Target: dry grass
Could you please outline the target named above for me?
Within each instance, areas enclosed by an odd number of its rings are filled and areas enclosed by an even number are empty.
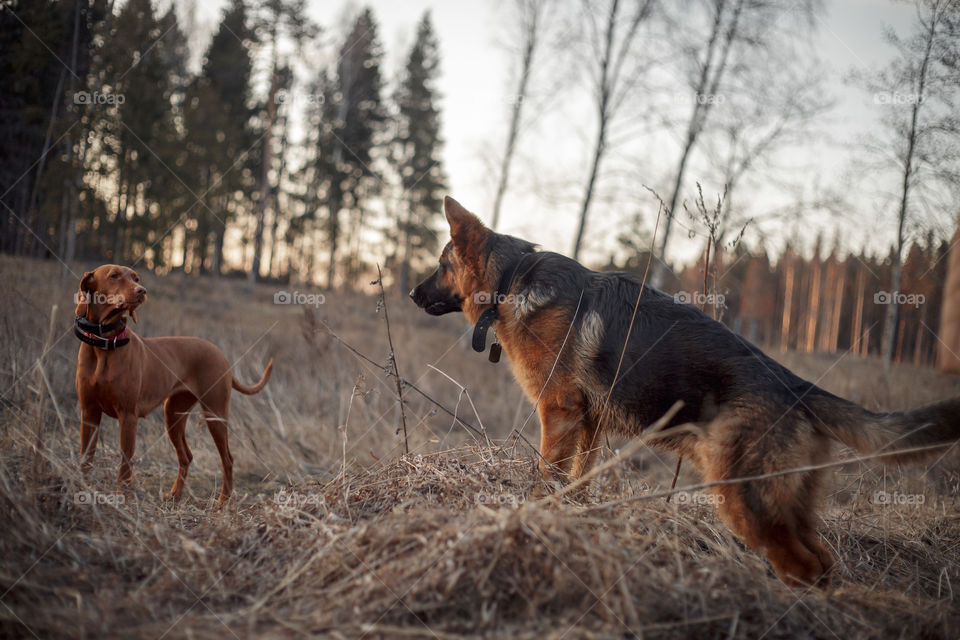
[[[117,459],[115,421],[106,420],[95,471],[85,480],[75,471],[79,415],[72,381],[77,344],[69,333],[75,280],[59,280],[54,265],[0,258],[0,329],[0,466],[0,635],[15,637],[244,637],[312,634],[343,638],[452,637],[573,638],[674,637],[956,637],[960,632],[960,521],[957,498],[960,479],[953,455],[931,468],[897,469],[874,464],[850,464],[835,471],[824,511],[823,539],[841,560],[833,586],[825,591],[794,591],[779,583],[760,556],[743,548],[717,520],[710,505],[652,499],[597,512],[588,507],[669,486],[674,459],[648,452],[604,475],[578,500],[549,505],[529,500],[536,461],[523,442],[484,446],[421,398],[411,395],[407,411],[411,454],[403,457],[392,382],[328,336],[325,325],[375,360],[388,364],[385,330],[373,296],[332,294],[308,322],[300,309],[270,304],[275,288],[201,279],[148,278],[150,297],[137,328],[142,335],[189,334],[208,338],[223,348],[244,380],[255,380],[270,355],[278,362],[268,392],[231,401],[231,444],[236,460],[237,494],[222,514],[212,509],[220,481],[217,454],[206,432],[191,426],[187,437],[196,455],[184,500],[176,505],[159,499],[175,475],[175,459],[158,413],[140,422],[135,487],[119,504],[79,504],[79,491],[113,503]],[[427,319],[399,297],[388,299],[400,373],[477,426],[481,421],[494,440],[502,439],[531,412],[504,364],[492,366],[461,341],[462,318]],[[800,374],[871,408],[902,408],[960,392],[956,380],[905,367],[886,377],[873,361],[789,354],[783,360]],[[42,359],[59,413],[36,370],[53,304],[58,303],[56,343]],[[924,504],[880,505],[871,499],[875,491],[924,496]],[[426,365],[432,364],[466,386],[479,415],[453,383]],[[524,432],[536,444],[536,417]],[[686,466],[680,485],[697,481]]]

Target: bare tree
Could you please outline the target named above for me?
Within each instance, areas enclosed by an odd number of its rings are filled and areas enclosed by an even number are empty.
[[[498,225],[504,196],[508,187],[511,166],[518,137],[520,133],[524,106],[528,100],[530,81],[538,51],[542,49],[543,31],[548,9],[553,0],[514,0],[510,20],[511,24],[517,26],[519,62],[515,91],[510,95],[510,120],[505,147],[500,164],[490,228],[496,229]]]
[[[895,295],[902,285],[904,247],[907,241],[908,219],[916,209],[952,192],[953,200],[950,210],[956,210],[960,177],[960,119],[956,108],[960,100],[960,4],[956,0],[918,0],[914,32],[905,40],[892,31],[886,33],[888,41],[898,50],[897,58],[867,82],[868,89],[873,91],[874,102],[886,108],[883,118],[888,136],[872,147],[884,156],[894,149],[893,164],[896,168],[900,184],[897,209],[897,224],[890,281],[891,297],[886,310],[883,340],[884,367],[888,369],[895,353],[899,310]]]
[[[719,169],[726,192],[717,238],[721,244],[730,231],[738,232],[749,221],[757,218],[757,213],[740,210],[734,205],[737,188],[746,177],[757,173],[772,174],[777,168],[771,165],[771,157],[781,150],[808,143],[811,129],[815,122],[835,105],[824,85],[825,74],[818,68],[800,75],[792,75],[779,59],[768,59],[766,65],[758,62],[750,82],[743,83],[746,90],[731,98],[725,109],[716,114],[715,131],[705,137],[704,149],[711,162]],[[817,202],[804,204],[818,208],[831,208],[829,194],[819,194]],[[778,82],[768,82],[776,67],[784,79]],[[782,214],[777,209],[759,213],[764,218]]]
[[[583,21],[585,25],[585,42],[588,55],[588,68],[597,120],[597,129],[594,141],[588,177],[581,204],[578,228],[571,256],[577,260],[581,247],[591,202],[594,196],[602,161],[606,152],[611,123],[628,96],[632,93],[646,68],[638,62],[636,53],[639,28],[651,15],[655,0],[610,0],[600,9],[600,3],[590,3],[585,0],[583,4]],[[602,19],[598,25],[598,13]]]
[[[681,137],[681,151],[673,174],[667,204],[668,212],[660,242],[658,262],[651,281],[656,285],[662,285],[666,250],[670,237],[672,219],[682,192],[686,172],[694,151],[707,128],[714,110],[726,101],[726,94],[739,90],[739,81],[743,75],[777,48],[788,47],[795,38],[794,20],[798,15],[810,25],[819,4],[816,0],[805,0],[799,3],[789,0],[702,0],[700,13],[707,17],[706,39],[699,42],[694,38],[701,38],[689,27],[693,13],[685,2],[677,16],[668,16],[668,23],[676,23],[669,31],[678,39],[680,58],[688,74],[687,87],[691,92],[692,107]],[[689,33],[695,34],[692,39],[684,36]],[[775,81],[768,76],[767,82]]]

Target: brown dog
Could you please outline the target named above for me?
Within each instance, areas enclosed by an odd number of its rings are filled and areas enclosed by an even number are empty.
[[[452,238],[441,253],[438,269],[411,292],[413,301],[433,316],[462,311],[475,328],[474,349],[483,352],[491,326],[519,382],[539,412],[541,468],[545,477],[578,478],[588,471],[596,458],[604,429],[635,436],[662,416],[679,400],[684,404],[670,424],[694,423],[700,429],[657,441],[692,462],[713,486],[722,518],[747,545],[764,552],[778,575],[788,584],[819,582],[835,561],[818,537],[816,510],[823,470],[807,468],[827,461],[833,440],[868,454],[882,454],[889,462],[910,462],[945,453],[960,437],[960,400],[955,399],[905,413],[872,413],[802,379],[693,306],[653,289],[632,274],[595,272],[564,256],[536,250],[534,243],[494,232],[452,199],[445,198],[444,207]],[[729,481],[753,477],[751,482]]]
[[[163,403],[166,429],[177,454],[178,474],[168,497],[181,498],[192,455],[185,439],[186,421],[191,409],[199,402],[207,425],[221,457],[223,477],[218,505],[223,504],[232,493],[232,460],[227,439],[227,420],[231,388],[247,395],[255,394],[264,388],[271,374],[273,361],[269,362],[260,382],[250,386],[242,384],[233,376],[229,362],[221,351],[208,341],[192,337],[141,338],[126,328],[126,314],[136,322],[135,310],[146,300],[146,291],[134,269],[116,265],[104,265],[83,275],[77,295],[75,335],[83,342],[79,349],[76,382],[81,408],[81,464],[84,472],[89,471],[96,447],[101,419],[104,413],[119,420],[122,457],[118,477],[120,485],[132,485],[131,463],[134,454],[137,422]]]

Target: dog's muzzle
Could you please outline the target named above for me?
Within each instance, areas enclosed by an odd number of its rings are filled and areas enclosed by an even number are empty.
[[[425,310],[428,314],[437,316],[449,313],[462,311],[462,300],[430,290],[436,287],[429,287],[429,278],[427,282],[422,283],[410,291],[409,295],[413,302],[419,307]]]

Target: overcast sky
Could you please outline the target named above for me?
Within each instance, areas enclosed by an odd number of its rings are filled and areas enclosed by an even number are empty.
[[[488,166],[505,138],[509,111],[508,58],[498,40],[503,35],[507,0],[456,1],[408,0],[376,0],[365,3],[337,3],[319,0],[310,4],[310,16],[327,30],[332,51],[343,36],[344,27],[362,6],[371,6],[379,23],[379,35],[385,51],[384,76],[392,82],[411,44],[416,23],[424,11],[430,8],[440,45],[442,66],[438,87],[441,92],[445,160],[451,195],[488,221],[493,199],[493,180]],[[827,64],[827,88],[838,104],[810,137],[810,143],[790,157],[807,184],[828,184],[848,169],[857,138],[877,127],[878,107],[866,92],[853,86],[848,77],[853,68],[880,68],[893,54],[882,35],[885,25],[904,33],[910,30],[915,13],[911,4],[884,0],[826,0],[812,47]],[[597,126],[590,116],[585,90],[572,89],[521,143],[513,192],[507,198],[500,230],[525,236],[552,250],[569,253],[576,227],[580,194],[586,179],[590,137]],[[775,246],[789,235],[808,241],[815,230],[838,236],[845,247],[854,251],[865,245],[876,251],[893,237],[893,211],[885,211],[885,199],[873,200],[841,221],[814,215],[778,232],[775,227],[759,225],[751,234]],[[624,181],[623,175],[606,183],[601,199],[594,204],[587,232],[586,257],[595,261],[603,260],[611,252],[616,234],[632,213],[642,212],[651,228],[656,214],[655,199],[624,195],[616,186]],[[625,180],[663,190],[680,151],[673,138],[662,135],[616,151],[626,157],[639,157],[634,173]],[[738,191],[738,200],[760,213],[791,198],[758,178]],[[203,0],[196,9],[197,33],[208,34],[215,28],[226,0]],[[675,257],[691,256],[703,242],[682,230],[675,235]],[[723,185],[703,184],[705,193],[715,195]],[[198,53],[206,44],[202,36],[191,40]],[[187,5],[177,1],[182,14]]]

